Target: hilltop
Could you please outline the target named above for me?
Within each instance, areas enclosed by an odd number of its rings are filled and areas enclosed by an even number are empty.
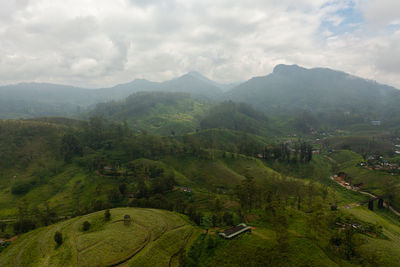
[[[192,240],[198,235],[199,229],[191,225],[181,216],[175,213],[160,210],[131,208],[119,208],[110,210],[111,216],[110,222],[104,219],[104,211],[81,216],[58,223],[44,228],[40,228],[18,238],[9,249],[0,254],[1,266],[111,266],[124,264],[131,266],[177,266],[180,253],[191,244]],[[56,231],[62,232],[63,242],[59,247],[54,241],[54,235]],[[90,228],[85,232],[82,227],[85,221],[90,222]],[[124,221],[124,215],[130,215],[131,221],[127,225]]]

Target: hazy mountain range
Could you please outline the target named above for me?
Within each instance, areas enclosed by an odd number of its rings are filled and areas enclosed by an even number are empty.
[[[382,118],[400,113],[398,105],[400,98],[400,91],[395,88],[357,77],[338,71],[322,68],[307,69],[294,65],[278,65],[271,74],[261,77],[255,77],[241,84],[220,84],[213,81],[196,72],[190,72],[180,77],[164,82],[153,82],[142,79],[137,79],[129,83],[117,85],[111,88],[87,89],[69,86],[40,83],[23,83],[0,87],[0,118],[8,118],[67,115],[75,112],[81,108],[86,108],[97,103],[123,99],[134,93],[143,91],[176,92],[186,92],[197,98],[206,98],[218,101],[225,100],[232,100],[236,102],[245,102],[264,112],[271,113],[307,111],[316,112],[336,112],[350,114],[363,114],[371,118]]]

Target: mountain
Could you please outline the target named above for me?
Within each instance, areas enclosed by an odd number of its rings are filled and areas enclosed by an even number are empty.
[[[301,111],[310,112],[323,118],[332,117],[336,120],[347,120],[352,123],[360,121],[379,120],[383,120],[400,114],[400,106],[398,105],[400,98],[400,91],[392,87],[384,85],[368,80],[356,77],[343,72],[324,68],[318,68],[308,69],[294,65],[278,65],[274,68],[273,73],[266,76],[253,78],[246,82],[239,85],[226,94],[226,98],[235,101],[248,103],[265,112],[277,114],[288,113],[297,114]]]
[[[144,79],[138,79],[128,83],[119,85],[109,88],[101,89],[99,92],[109,98],[114,95],[114,98],[124,98],[133,93],[140,92],[148,92],[152,91],[167,92],[179,92],[190,93],[194,97],[204,97],[214,99],[222,94],[222,90],[220,89],[218,84],[210,80],[197,72],[190,72],[186,74],[174,79],[163,82],[151,82]]]
[[[163,83],[161,87],[165,89],[161,91],[180,92],[186,92],[190,94],[195,97],[205,97],[213,99],[220,96],[222,93],[221,89],[217,86],[218,85],[207,78],[196,72],[190,72],[180,77]]]
[[[152,91],[167,92],[182,92],[191,94],[194,98],[204,98],[215,99],[221,97],[222,91],[217,84],[198,73],[190,72],[180,77],[164,82],[153,82],[142,79],[137,79],[129,83],[117,85],[111,88],[91,89],[44,83],[24,83],[13,85],[9,85],[0,87],[0,118],[28,118],[44,116],[67,116],[77,112],[82,107],[88,107],[97,103],[113,100],[121,100],[134,93],[143,91],[148,92]]]

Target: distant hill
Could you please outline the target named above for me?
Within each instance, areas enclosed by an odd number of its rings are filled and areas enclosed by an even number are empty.
[[[222,95],[222,91],[219,86],[220,85],[210,80],[197,72],[189,72],[189,73],[174,79],[163,82],[151,82],[144,79],[137,79],[129,83],[119,85],[109,88],[99,89],[98,93],[105,96],[109,99],[117,99],[124,98],[133,93],[138,92],[148,92],[152,91],[165,92],[182,92],[191,94],[194,97],[203,97],[213,99]]]
[[[215,106],[208,111],[205,117],[201,120],[200,124],[202,129],[218,128],[223,129],[227,129],[262,135],[266,133],[268,128],[268,120],[267,116],[262,113],[255,110],[247,104],[241,103],[235,103],[231,101],[226,101]]]
[[[82,108],[86,108],[97,103],[114,100],[120,100],[136,92],[148,92],[152,91],[167,92],[182,92],[187,93],[196,98],[204,98],[213,99],[220,98],[222,94],[222,90],[219,86],[224,87],[210,80],[198,73],[191,72],[180,77],[164,82],[152,82],[141,79],[135,80],[129,83],[117,85],[111,88],[91,89],[44,83],[24,83],[13,85],[9,85],[0,87],[0,118],[29,118],[45,116],[66,116],[79,113]]]
[[[145,130],[149,133],[164,135],[181,134],[194,131],[200,128],[199,124],[201,119],[204,115],[205,111],[209,109],[211,105],[209,101],[203,100],[194,100],[188,93],[176,92],[139,92],[129,96],[125,100],[102,103],[97,104],[95,108],[89,113],[89,116],[101,116],[112,121],[127,122],[130,127],[136,132]]]
[[[311,112],[323,121],[330,121],[336,123],[348,123],[365,122],[371,120],[385,120],[395,117],[399,117],[400,111],[400,91],[395,88],[353,76],[346,73],[324,68],[307,69],[294,65],[277,65],[271,74],[261,77],[256,77],[236,87],[226,94],[226,98],[239,102],[245,102],[265,112],[277,114],[290,113],[295,115],[303,111]]]

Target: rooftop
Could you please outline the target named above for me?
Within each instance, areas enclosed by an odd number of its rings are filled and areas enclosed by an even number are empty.
[[[233,227],[226,230],[222,233],[219,235],[225,238],[232,238],[244,232],[251,231],[251,227],[246,225],[246,224],[243,223]]]

